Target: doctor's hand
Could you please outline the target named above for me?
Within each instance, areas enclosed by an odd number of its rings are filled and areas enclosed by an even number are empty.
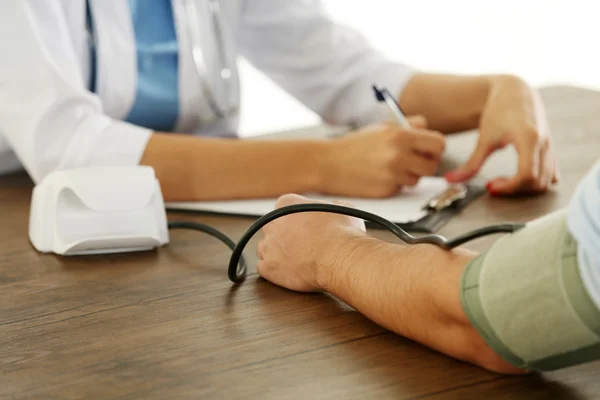
[[[322,191],[328,194],[358,197],[380,198],[394,195],[404,186],[415,186],[421,177],[434,175],[439,164],[445,147],[445,139],[441,133],[425,129],[426,121],[421,117],[407,118],[413,128],[407,131],[391,123],[369,126],[342,138],[332,140],[327,144],[328,150],[322,163],[323,181]]]
[[[542,102],[538,94],[519,78],[509,76],[495,78],[490,87],[490,92],[480,120],[480,134],[477,145],[469,160],[461,167],[446,174],[446,179],[451,182],[462,182],[468,180],[476,175],[486,160],[493,152],[510,144],[514,146],[518,155],[518,173],[512,177],[498,177],[488,182],[487,187],[491,195],[507,195],[519,193],[537,193],[546,191],[551,185],[558,182],[559,173],[550,132]]]
[[[259,242],[257,250],[258,260],[257,269],[260,276],[275,284],[291,290],[303,292],[317,292],[325,289],[320,276],[329,269],[334,268],[336,264],[342,262],[344,255],[350,252],[353,238],[365,236],[365,222],[359,219],[343,215],[324,213],[299,213],[280,218],[266,225],[263,229],[264,239]],[[276,208],[298,204],[317,203],[323,203],[318,201],[310,201],[301,196],[290,194],[279,198],[276,204]],[[340,205],[351,206],[342,202],[333,202]]]

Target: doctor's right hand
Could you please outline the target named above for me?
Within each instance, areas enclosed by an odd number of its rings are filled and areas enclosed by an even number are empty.
[[[440,162],[445,146],[445,137],[440,133],[426,129],[426,120],[422,117],[412,117],[407,119],[413,128],[408,131],[392,123],[369,126],[342,138],[331,140],[322,165],[323,171],[323,190],[326,194],[356,197],[381,198],[394,195],[405,186],[415,186],[421,177],[434,175]]]

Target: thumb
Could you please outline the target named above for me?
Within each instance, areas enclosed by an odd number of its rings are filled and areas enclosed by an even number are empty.
[[[493,146],[490,146],[480,140],[471,156],[467,162],[458,168],[447,173],[445,175],[446,180],[452,183],[463,182],[469,180],[477,174],[487,158],[494,150]]]

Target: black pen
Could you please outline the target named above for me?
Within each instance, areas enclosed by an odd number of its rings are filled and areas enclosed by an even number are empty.
[[[410,130],[411,126],[405,117],[399,105],[394,98],[387,89],[383,88],[379,89],[376,85],[372,85],[376,98],[378,102],[385,102],[392,113],[397,122],[402,128]]]

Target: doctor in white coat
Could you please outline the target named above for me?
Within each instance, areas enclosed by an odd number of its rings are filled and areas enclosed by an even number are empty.
[[[331,21],[317,0],[4,0],[0,12],[0,169],[4,172],[24,167],[35,182],[54,170],[93,165],[150,165],[155,169],[167,201],[273,196],[289,192],[316,192],[382,198],[435,172],[444,148],[444,134],[467,129],[480,128],[480,140],[468,163],[446,175],[449,181],[463,181],[473,177],[491,152],[506,145],[514,145],[519,155],[518,173],[512,177],[497,177],[487,185],[492,194],[545,191],[559,177],[543,107],[535,91],[515,76],[451,76],[427,74],[390,60],[373,49],[358,33]],[[235,132],[240,99],[235,58],[240,54],[328,122],[352,125],[357,134],[327,141],[244,141],[218,137]],[[411,118],[413,129],[406,130],[386,122],[370,91],[373,82],[386,87],[396,94],[403,109]]]

